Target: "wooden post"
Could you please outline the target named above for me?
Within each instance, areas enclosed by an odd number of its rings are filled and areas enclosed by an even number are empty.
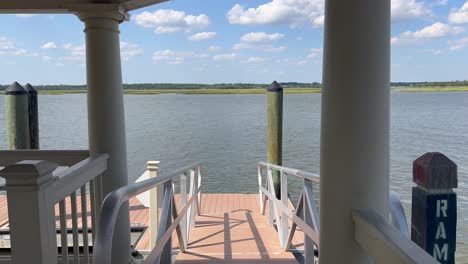
[[[457,212],[456,195],[452,190],[457,187],[458,183],[457,176],[457,165],[447,157],[441,153],[433,152],[435,153],[427,153],[417,159],[413,163],[413,181],[418,185],[412,189],[412,212],[411,239],[417,244],[441,263],[446,264],[455,264],[456,236]]]
[[[282,165],[282,143],[283,99],[283,89],[275,80],[267,90],[268,104],[268,137],[267,158],[267,162],[273,164],[278,165]],[[281,199],[280,176],[279,172],[275,171],[272,171],[272,177],[276,195],[278,199]]]
[[[46,185],[53,181],[52,173],[58,166],[57,164],[45,161],[32,161],[23,161],[7,167],[0,172],[0,176],[6,178],[6,188],[8,200],[9,225],[11,236],[12,260],[12,264],[33,263],[42,264],[57,263],[57,249],[54,205],[47,201],[45,195]]]
[[[149,217],[150,223],[149,222],[150,238],[150,249],[154,248],[156,244],[158,234],[159,222],[158,223],[159,215],[159,211],[162,207],[162,198],[161,196],[163,192],[161,187],[157,187],[150,190],[150,198],[149,205],[150,213]],[[160,161],[147,161],[147,169],[149,174],[149,178],[153,178],[158,176],[159,167]]]
[[[39,127],[38,104],[38,95],[37,91],[32,85],[28,83],[24,87],[28,94],[28,111],[29,125],[30,147],[32,149],[39,149]]]
[[[29,129],[28,108],[28,97],[27,92],[21,85],[15,82],[5,90],[6,100],[6,116],[7,124],[8,142],[8,146],[10,150],[21,149],[29,149],[30,147]]]

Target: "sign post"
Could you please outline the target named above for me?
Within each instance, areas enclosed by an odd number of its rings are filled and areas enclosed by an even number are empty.
[[[456,194],[453,190],[458,185],[456,164],[447,157],[441,153],[435,152],[433,153],[427,153],[417,159],[413,163],[413,181],[418,185],[412,189],[412,212],[411,239],[438,261],[443,264],[455,264],[456,238],[457,210]]]

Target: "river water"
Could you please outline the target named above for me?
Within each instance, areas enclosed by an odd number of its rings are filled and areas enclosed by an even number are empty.
[[[129,177],[133,181],[144,171],[146,160],[160,160],[162,174],[200,160],[203,164],[203,176],[204,192],[236,192],[257,193],[256,163],[266,160],[266,95],[129,95],[125,96]],[[437,151],[444,153],[458,165],[459,178],[458,199],[458,263],[468,263],[468,241],[468,93],[406,93],[392,92],[391,100],[391,189],[399,194],[409,218],[411,211],[412,161],[426,152]],[[312,172],[319,172],[320,126],[320,94],[287,94],[284,103],[283,165]],[[41,149],[87,149],[86,95],[39,95]],[[6,140],[4,96],[0,96],[0,149],[6,149]],[[292,182],[293,189],[298,183]]]

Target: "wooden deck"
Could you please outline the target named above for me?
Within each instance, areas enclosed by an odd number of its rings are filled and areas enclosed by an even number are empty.
[[[189,244],[185,253],[180,253],[176,258],[176,263],[297,263],[294,254],[281,250],[277,231],[268,224],[268,210],[265,215],[261,215],[258,194],[202,194],[202,202],[201,215],[196,217],[196,222],[191,234]],[[130,202],[130,218],[132,227],[143,228],[148,226],[149,210],[140,203],[137,199],[133,198]],[[8,220],[6,196],[0,194],[0,230],[8,230]],[[147,231],[134,235],[132,240],[135,244],[135,248],[139,250],[149,250],[149,236]],[[303,249],[303,234],[299,229],[293,239],[292,248]],[[178,249],[178,242],[174,233],[173,240],[173,248]],[[180,197],[176,195],[176,204],[178,204]]]

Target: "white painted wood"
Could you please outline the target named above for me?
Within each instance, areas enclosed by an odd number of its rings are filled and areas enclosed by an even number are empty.
[[[80,189],[83,184],[87,183],[102,173],[107,170],[107,163],[109,156],[106,154],[100,154],[95,157],[86,159],[55,175],[55,181],[46,187],[48,188],[46,193],[48,202],[52,204],[56,204],[65,197],[69,195],[79,189]]]
[[[281,206],[282,206],[278,199],[276,197],[276,192],[274,188],[272,176],[272,172],[269,168],[268,170],[268,174],[269,184],[271,195],[270,197],[269,195],[269,201],[270,199],[273,205],[272,207],[276,224],[277,229],[280,234],[282,233],[282,226],[280,220],[280,216],[278,211],[278,207]]]
[[[371,263],[370,259],[354,240],[354,227],[350,212],[355,208],[369,208],[384,216],[388,215],[389,175],[390,88],[390,74],[391,0],[355,0],[351,1],[335,0],[327,0],[325,10],[323,80],[323,86],[321,110],[320,196],[320,264],[350,263]]]
[[[86,184],[80,188],[81,207],[82,217],[81,216],[82,222],[82,234],[83,248],[83,252],[84,260],[85,260],[84,264],[88,264],[89,258],[89,251],[88,230],[87,211],[88,205],[87,207],[87,203]]]
[[[398,230],[387,223],[387,222],[383,217],[373,210],[368,209],[366,210],[354,210],[352,213],[352,217],[354,221],[354,234],[356,241],[365,252],[371,256],[376,263],[389,264],[399,263],[404,264],[437,264],[438,262],[427,253]]]
[[[89,150],[0,150],[0,166],[6,166],[11,165],[24,160],[45,160],[53,162],[58,164],[61,166],[71,166],[89,157]]]
[[[202,169],[201,164],[197,166],[197,189],[201,189],[202,181]],[[201,213],[202,203],[202,199],[201,195],[202,195],[201,191],[200,191],[196,193],[198,193],[197,214],[200,215]]]
[[[0,172],[0,176],[6,178],[6,186],[8,198],[8,203],[9,225],[11,237],[12,255],[12,264],[36,263],[41,264],[57,263],[57,248],[55,218],[55,210],[53,205],[48,204],[45,198],[44,186],[48,185],[53,179],[52,173],[56,169],[58,165],[50,162],[42,161],[23,161],[7,167]],[[24,253],[27,248],[27,254]]]
[[[95,239],[96,219],[95,210],[96,212],[95,203],[95,196],[94,194],[95,190],[94,181],[95,181],[94,179],[89,182],[90,198],[91,219],[91,225],[92,239],[93,245]]]
[[[149,192],[149,221],[150,243],[150,248],[153,248],[156,244],[158,234],[159,220],[159,210],[162,206],[162,199],[160,198],[162,194],[162,189],[159,187],[154,187]],[[147,161],[147,172],[148,178],[154,178],[158,176],[159,169],[160,163],[159,161]],[[147,192],[140,194],[141,195],[147,195]]]
[[[286,251],[289,250],[297,227],[297,225],[293,220],[292,222],[291,229],[290,229],[286,243],[284,247],[282,248]],[[303,207],[303,203],[304,199],[303,198],[303,192],[301,192],[300,196],[299,196],[297,204],[295,208],[297,209],[294,212],[295,216],[299,217],[300,218],[302,217]]]
[[[261,189],[260,189],[262,186],[262,167],[259,163],[258,168],[257,174],[258,178],[259,196],[260,211],[261,211],[263,215],[264,211],[264,207],[263,203],[264,203],[263,199],[263,195]]]
[[[186,173],[180,175],[180,203],[182,208],[186,206],[187,200],[187,178]],[[187,247],[188,243],[187,239],[188,235],[189,228],[187,224],[187,214],[182,217],[181,223],[181,227],[183,231],[182,234],[183,239],[184,247]],[[190,207],[189,210],[190,212]]]
[[[288,186],[287,175],[286,175],[282,172],[280,172],[280,176],[281,186],[280,184],[281,192],[281,202],[282,208],[289,208],[288,207],[289,200],[288,193]],[[285,246],[288,234],[288,217],[286,211],[282,209],[280,224],[281,226],[280,233],[280,243],[283,248]]]
[[[304,220],[305,224],[310,227],[314,227],[314,231],[318,231],[315,226],[315,221],[310,205],[310,200],[308,196],[307,195],[307,188],[308,187],[304,186],[304,191],[305,195],[303,195],[303,200],[304,200],[303,204]],[[315,256],[314,255],[315,244],[313,239],[309,236],[308,235],[304,236],[304,262],[307,263],[314,263]]]
[[[102,153],[109,153],[108,169],[102,174],[98,188],[101,188],[103,197],[117,189],[128,185],[127,159],[124,106],[120,50],[119,25],[126,17],[125,12],[117,7],[113,9],[107,8],[107,10],[91,9],[76,12],[80,19],[85,23],[85,34],[87,82],[88,116],[88,128],[90,156],[94,157]],[[128,264],[130,257],[130,232],[129,208],[127,202],[122,205],[116,222],[112,252],[112,264]]]
[[[79,247],[79,241],[78,224],[77,205],[76,192],[74,192],[70,195],[71,207],[72,228],[73,242],[73,262],[74,264],[78,264],[80,263],[79,254],[80,256]]]
[[[308,181],[309,180],[304,180],[304,192],[305,196],[304,197],[307,201],[307,209],[312,217],[312,226],[318,233],[320,230],[320,223],[319,216],[316,204],[312,187],[312,182]]]
[[[62,264],[68,264],[68,238],[66,220],[66,213],[67,215],[66,208],[65,199],[59,202],[59,214],[60,222],[61,242],[61,250]]]

